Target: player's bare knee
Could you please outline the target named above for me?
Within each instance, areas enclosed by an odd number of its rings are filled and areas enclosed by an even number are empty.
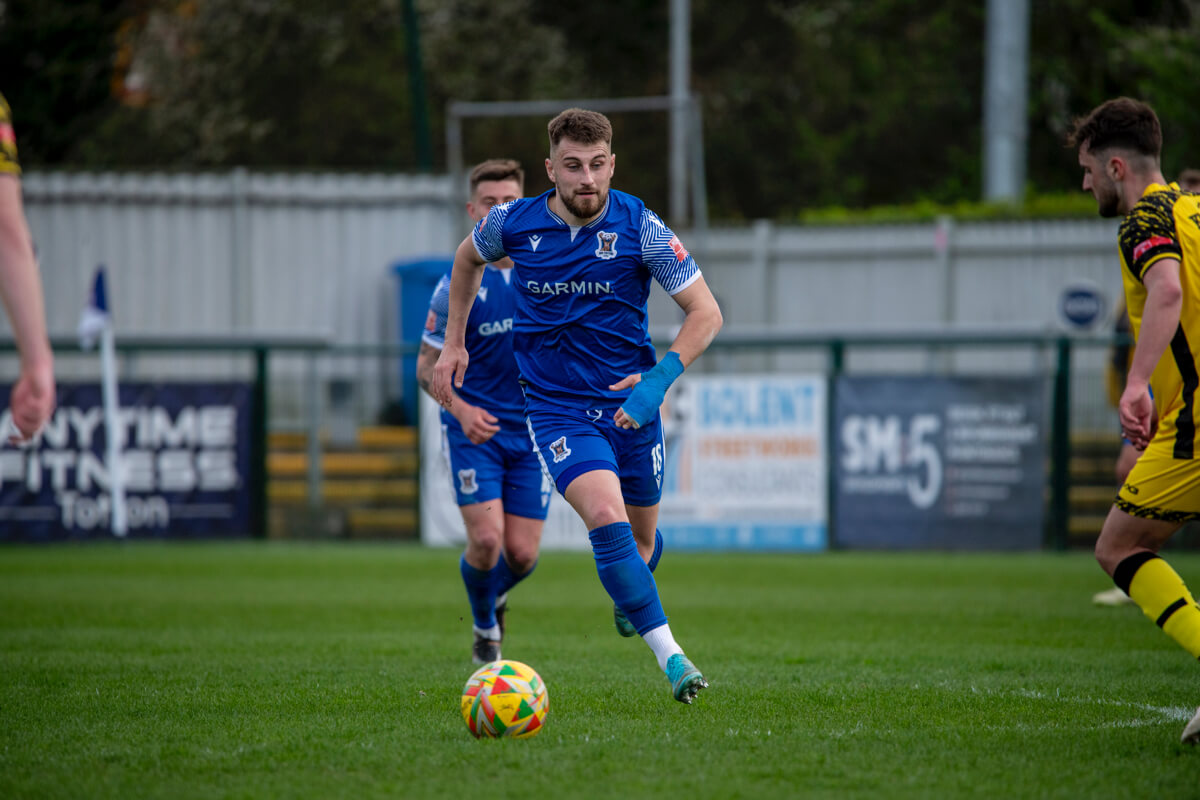
[[[606,495],[589,498],[587,503],[584,518],[588,523],[590,528],[594,528],[621,522],[629,522],[625,509],[625,505],[620,495],[610,496]]]
[[[468,530],[468,549],[481,556],[486,556],[489,561],[499,554],[503,538],[502,533],[499,529],[492,526],[477,526]]]
[[[531,570],[536,563],[537,559],[537,551],[536,547],[531,548],[527,546],[522,545],[511,547],[506,552],[505,556],[513,572],[518,575],[523,575]]]
[[[540,535],[532,535],[520,525],[510,522],[507,529],[503,549],[505,558],[513,572],[519,575],[523,575],[533,568],[537,560],[540,542]]]

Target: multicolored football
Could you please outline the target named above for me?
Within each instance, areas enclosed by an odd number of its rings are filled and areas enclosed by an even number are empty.
[[[536,671],[524,663],[511,660],[499,660],[484,665],[469,678],[464,688],[461,700],[461,712],[470,732],[476,737],[498,738],[502,737],[527,738],[534,736],[542,729],[548,709],[548,697],[545,685]]]

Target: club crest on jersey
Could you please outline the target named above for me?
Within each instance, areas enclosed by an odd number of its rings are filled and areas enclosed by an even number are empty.
[[[464,469],[458,471],[459,485],[459,492],[466,495],[474,494],[479,489],[476,479],[476,469]]]
[[[571,455],[572,451],[566,444],[566,438],[565,436],[558,439],[549,445],[549,449],[553,455],[553,459],[554,463],[558,463],[564,460]]]
[[[606,260],[615,258],[618,255],[615,247],[619,234],[614,232],[599,231],[597,235],[599,246],[595,253],[596,256]]]
[[[486,287],[480,287],[477,292],[477,296],[480,302],[487,302],[488,288]]]

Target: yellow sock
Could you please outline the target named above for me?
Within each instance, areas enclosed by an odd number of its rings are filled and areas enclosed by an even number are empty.
[[[1127,580],[1127,585],[1123,587],[1145,614],[1194,657],[1200,659],[1200,609],[1181,578],[1164,559],[1144,551],[1128,558],[1119,565],[1114,573],[1114,580],[1120,585]]]

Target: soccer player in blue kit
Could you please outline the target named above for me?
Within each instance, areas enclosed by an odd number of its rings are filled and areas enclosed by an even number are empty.
[[[659,408],[671,383],[708,347],[723,323],[721,311],[691,256],[668,227],[636,197],[609,188],[615,167],[610,120],[596,112],[568,108],[549,123],[550,156],[545,165],[554,188],[542,195],[495,206],[457,249],[452,272],[444,347],[435,367],[431,394],[442,403],[453,402],[453,390],[468,385],[467,317],[487,263],[508,255],[513,260],[517,299],[513,345],[525,395],[525,413],[532,442],[556,486],[586,524],[600,580],[621,613],[652,650],[670,682],[674,698],[688,704],[708,683],[673,638],[649,564],[662,551],[657,526],[664,458]],[[660,362],[649,338],[647,303],[653,277],[685,312],[684,323]]]
[[[466,530],[468,543],[460,560],[460,570],[472,611],[474,634],[472,660],[479,665],[500,659],[508,590],[534,571],[552,488],[531,445],[524,418],[524,403],[513,353],[512,328],[515,300],[509,259],[499,259],[485,269],[468,316],[467,344],[477,356],[471,382],[461,388],[441,410],[444,449],[449,457],[456,497]],[[524,172],[515,160],[490,159],[474,167],[469,179],[468,215],[478,223],[494,205],[523,197]],[[449,272],[435,286],[417,361],[417,382],[428,392],[433,369],[444,343],[450,283]]]

